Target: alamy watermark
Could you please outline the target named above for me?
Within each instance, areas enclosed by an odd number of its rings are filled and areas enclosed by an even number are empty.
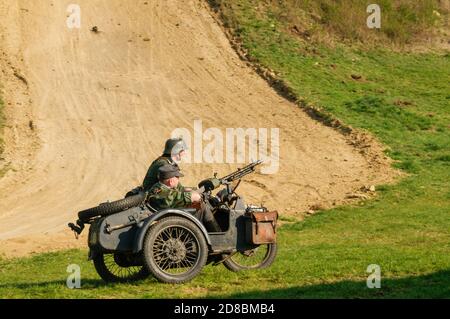
[[[67,277],[66,284],[69,289],[72,289],[77,288],[77,289],[81,288],[81,268],[79,265],[75,264],[69,264],[66,270],[66,271],[71,274]]]
[[[379,5],[377,4],[369,4],[366,10],[368,14],[369,12],[370,14],[367,19],[367,26],[370,30],[375,28],[380,29],[381,27],[381,9]]]
[[[188,148],[183,161],[187,163],[243,163],[263,159],[264,163],[260,173],[267,174],[274,174],[278,172],[280,151],[279,138],[280,133],[278,128],[226,128],[224,131],[218,128],[211,127],[204,130],[202,120],[195,120],[193,126],[193,132],[186,128],[177,128],[172,131],[171,137],[182,137],[186,143]]]
[[[80,29],[81,27],[81,9],[79,5],[77,4],[70,4],[67,8],[67,13],[69,13],[68,18],[67,16],[66,24],[69,29],[75,29],[73,28]]]
[[[381,288],[381,267],[376,264],[372,264],[367,267],[366,272],[370,274],[367,279],[366,283],[368,288],[370,289],[377,288]]]

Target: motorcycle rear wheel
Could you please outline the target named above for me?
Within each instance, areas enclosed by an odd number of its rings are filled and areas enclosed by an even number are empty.
[[[94,266],[97,272],[102,279],[106,282],[130,282],[139,280],[147,278],[150,275],[148,271],[145,266],[129,266],[119,265],[122,263],[121,258],[124,257],[117,254],[108,254],[98,253],[93,259]]]

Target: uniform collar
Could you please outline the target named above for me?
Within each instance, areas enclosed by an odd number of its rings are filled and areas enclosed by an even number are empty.
[[[159,182],[160,188],[166,190],[171,190],[176,188],[171,188],[161,182]]]
[[[179,167],[178,163],[174,161],[170,156],[168,159],[169,164],[173,165],[174,166]]]
[[[174,165],[178,165],[172,158],[170,155],[164,154],[160,157],[163,158],[165,158],[169,164]]]

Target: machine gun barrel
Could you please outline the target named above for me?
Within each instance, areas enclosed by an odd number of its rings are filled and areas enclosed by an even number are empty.
[[[263,162],[262,160],[258,160],[242,168],[241,168],[234,172],[221,178],[216,178],[216,177],[203,180],[199,183],[197,192],[202,193],[207,191],[211,191],[215,189],[221,185],[229,185],[232,181],[238,180],[247,175],[255,171],[255,167]]]
[[[223,184],[229,183],[242,178],[243,177],[255,171],[255,167],[263,162],[262,160],[258,160],[258,161],[253,162],[242,168],[241,168],[234,172],[219,179],[222,185]]]

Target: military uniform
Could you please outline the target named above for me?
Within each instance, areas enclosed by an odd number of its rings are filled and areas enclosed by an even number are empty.
[[[148,193],[148,200],[151,206],[157,210],[169,208],[177,208],[188,207],[192,205],[191,192],[185,192],[184,187],[179,184],[176,188],[170,188],[161,182],[157,182],[156,184],[151,187]]]
[[[171,156],[169,155],[163,155],[154,160],[150,166],[144,179],[143,184],[144,191],[149,191],[153,185],[155,185],[158,181],[158,172],[159,168],[165,165],[171,165],[179,169],[178,164],[172,160]]]
[[[148,192],[146,201],[155,209],[158,210],[169,208],[184,208],[193,207],[192,196],[192,191],[185,191],[184,187],[179,182],[176,187],[172,188],[162,183],[161,181],[175,177],[181,177],[184,175],[178,170],[180,169],[169,164],[167,164],[160,167],[157,174],[160,181],[153,185]],[[199,220],[203,222],[208,231],[212,231],[216,232],[221,231],[220,227],[215,219],[209,204],[203,201],[197,202],[201,206],[196,211],[195,215]]]

